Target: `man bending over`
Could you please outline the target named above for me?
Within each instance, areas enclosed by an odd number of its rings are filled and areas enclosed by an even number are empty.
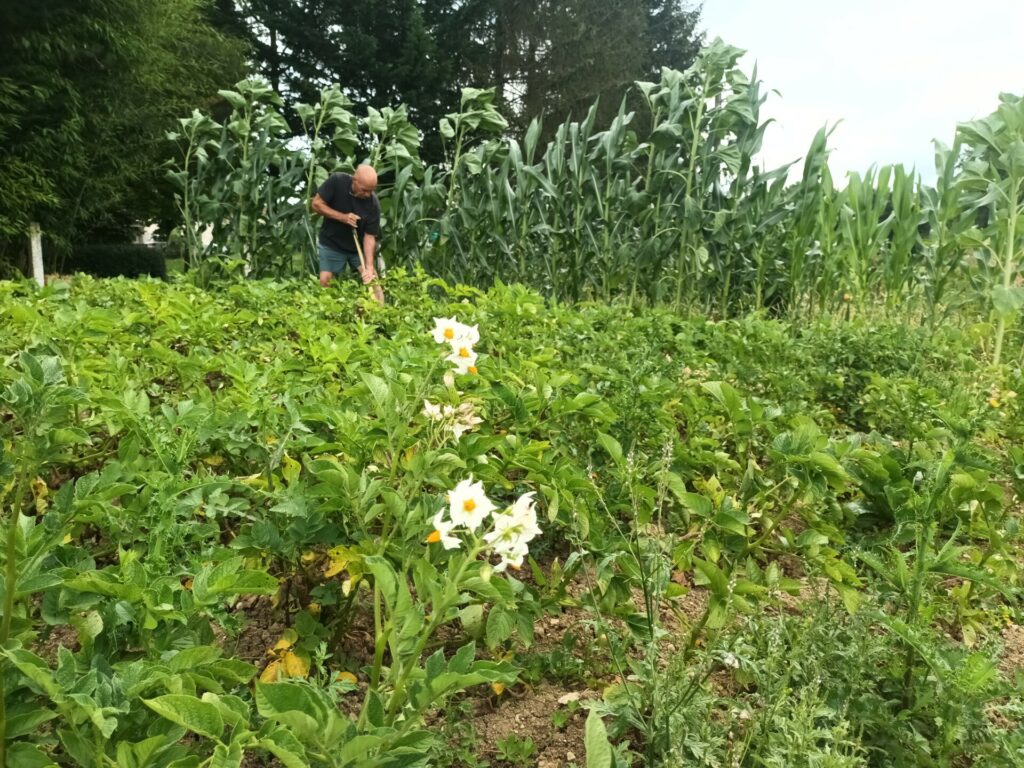
[[[377,277],[374,266],[377,240],[380,234],[380,204],[375,192],[377,184],[377,172],[370,165],[360,165],[353,175],[334,173],[322,184],[314,198],[311,209],[325,218],[319,236],[319,270],[320,284],[325,287],[330,284],[333,277],[344,272],[347,266],[360,275],[365,285]],[[355,237],[361,238],[364,262],[361,266]]]

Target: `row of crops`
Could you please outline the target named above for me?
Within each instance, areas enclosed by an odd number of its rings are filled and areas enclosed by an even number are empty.
[[[976,362],[976,337],[950,325],[931,330],[900,322],[772,320],[757,316],[717,322],[626,304],[564,306],[526,287],[456,288],[418,272],[392,271],[381,307],[352,282],[320,290],[314,279],[246,281],[204,291],[186,282],[63,280],[44,288],[0,282],[0,498],[3,509],[3,620],[0,626],[0,765],[144,768],[252,766],[526,766],[543,758],[592,768],[634,765],[1016,766],[1023,761],[1024,674],[1007,657],[1008,632],[1021,624],[1019,504],[1024,485],[1020,372]],[[556,756],[526,734],[487,741],[484,713],[538,712],[534,692],[555,687],[547,727],[577,742]]]
[[[296,108],[306,141],[296,142],[270,87],[250,80],[224,94],[234,109],[220,122],[197,111],[173,138],[181,144],[181,160],[172,171],[185,224],[177,233],[195,263],[206,261],[220,269],[242,264],[255,275],[287,275],[313,253],[317,222],[308,212],[309,197],[328,172],[367,159],[381,171],[385,227],[383,254],[390,265],[423,265],[432,275],[486,287],[496,279],[524,284],[561,299],[624,297],[726,316],[763,308],[792,318],[872,305],[938,323],[952,307],[968,305],[974,315],[992,321],[989,344],[997,361],[1024,304],[1019,243],[1024,212],[1024,100],[1005,93],[995,114],[958,127],[950,145],[935,143],[935,184],[924,185],[917,170],[888,165],[834,180],[827,162],[829,132],[823,128],[811,141],[800,166],[765,169],[756,161],[768,123],[760,117],[766,89],[736,66],[742,51],[715,41],[686,72],[665,70],[658,83],[641,83],[609,126],[595,124],[595,111],[557,127],[550,142],[542,143],[542,125],[535,121],[521,141],[507,137],[491,91],[465,90],[461,111],[444,118],[439,129],[449,148],[446,164],[426,167],[418,158],[419,133],[401,109],[373,110],[358,120],[339,90],[325,90],[319,103]],[[212,227],[212,243],[204,246],[202,233]]]

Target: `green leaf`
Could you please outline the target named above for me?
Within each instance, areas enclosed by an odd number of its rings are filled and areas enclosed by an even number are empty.
[[[215,749],[209,764],[209,768],[240,768],[243,755],[243,751],[240,745],[236,742],[232,742],[230,745],[218,744]]]
[[[169,694],[152,699],[144,699],[143,703],[159,715],[198,734],[219,740],[224,730],[224,723],[218,708],[213,704],[201,701],[191,696],[174,694]]]
[[[861,600],[862,596],[858,590],[851,586],[840,582],[833,582],[832,585],[836,588],[840,595],[846,609],[850,615],[856,614],[861,604]]]
[[[327,713],[321,702],[316,699],[308,685],[297,682],[282,681],[275,683],[256,683],[255,698],[259,714],[267,718],[273,718],[285,713],[294,711],[301,712],[316,720],[325,719]]]
[[[247,727],[249,723],[250,711],[248,704],[239,697],[232,695],[220,695],[209,692],[202,694],[202,701],[212,704],[217,708],[228,727],[236,730],[240,726]]]
[[[710,588],[712,594],[723,599],[727,599],[729,595],[729,591],[728,578],[722,570],[715,565],[707,561],[694,558],[693,563],[699,574]]]
[[[399,597],[399,578],[393,566],[386,560],[378,556],[366,556],[365,563],[374,578],[375,586],[380,589],[390,613],[395,613]]]
[[[372,726],[377,727],[383,727],[385,723],[385,710],[383,702],[379,694],[374,690],[370,690],[367,694],[365,706],[365,710],[367,722]]]
[[[245,105],[245,98],[240,94],[231,90],[224,89],[218,90],[218,94],[227,101],[235,109],[242,109]]]
[[[379,414],[384,414],[390,411],[393,399],[387,383],[384,379],[369,373],[363,373],[362,378],[365,384],[366,384],[375,403]]]
[[[23,742],[19,742],[8,745],[7,752],[7,762],[9,766],[16,766],[20,768],[57,768],[57,764],[51,760],[35,745]]]
[[[515,618],[502,608],[498,607],[493,607],[488,615],[486,626],[486,641],[489,649],[493,649],[506,640],[512,635],[515,627]]]
[[[299,738],[306,741],[314,741],[323,735],[324,724],[328,719],[328,712],[314,696],[309,687],[301,684],[284,681],[276,683],[257,683],[255,697],[258,713],[264,717],[275,721],[285,726]]]
[[[288,768],[308,768],[309,763],[305,755],[305,749],[300,741],[287,729],[279,727],[258,741],[258,745],[272,754]]]
[[[222,652],[217,648],[210,646],[196,646],[179,652],[167,661],[168,669],[173,672],[184,672],[220,659]]]
[[[707,497],[697,493],[684,492],[677,496],[682,505],[690,512],[698,517],[706,519],[712,515],[713,507],[713,501]]]
[[[746,527],[749,523],[749,518],[743,510],[739,509],[721,509],[715,516],[713,521],[715,525],[729,532],[746,537],[748,532]]]
[[[270,595],[276,593],[279,587],[277,579],[263,571],[253,570],[241,570],[244,563],[242,556],[227,560],[212,567],[204,567],[194,578],[192,591],[195,598],[201,605],[209,605],[234,596],[254,594]]]
[[[611,457],[616,464],[623,465],[624,459],[621,444],[613,437],[604,433],[598,432],[597,437],[599,442],[604,449]]]
[[[612,768],[612,748],[608,738],[606,728],[601,718],[594,709],[591,709],[585,725],[586,768]]]
[[[167,736],[158,735],[130,745],[127,741],[119,741],[116,750],[118,768],[145,768],[152,765],[158,765],[156,759],[159,754],[166,750],[168,743]]]
[[[64,582],[64,578],[56,573],[43,573],[21,578],[17,584],[16,596],[19,598],[60,585]]]
[[[992,297],[993,309],[999,317],[1008,319],[1019,313],[1024,307],[1024,287],[1018,286],[1007,286],[997,285],[992,290]]]
[[[54,679],[53,672],[42,658],[24,649],[13,649],[6,651],[1,651],[14,665],[17,669],[45,692],[52,700],[59,700],[65,693]]]
[[[57,713],[33,702],[20,701],[8,704],[6,726],[6,739],[11,740],[32,733],[39,725],[57,717]]]

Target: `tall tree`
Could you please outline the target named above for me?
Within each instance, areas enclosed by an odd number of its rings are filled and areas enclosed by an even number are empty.
[[[613,112],[634,80],[656,78],[661,66],[686,68],[699,50],[698,10],[680,0],[358,0],[217,0],[218,21],[226,31],[245,30],[253,45],[256,67],[288,103],[314,98],[321,87],[337,83],[358,106],[407,105],[411,119],[427,136],[424,159],[438,160],[438,147],[432,144],[439,118],[456,109],[462,86],[496,87],[502,106],[517,128],[524,128],[535,115],[545,114],[550,125],[569,114],[581,114],[601,95],[605,109]]]
[[[255,70],[267,78],[287,105],[315,101],[321,89],[336,83],[357,106],[406,105],[411,121],[431,132],[458,95],[458,84],[451,58],[439,47],[435,28],[427,18],[437,10],[436,4],[419,0],[361,0],[352,3],[333,0],[217,0],[215,18],[225,31],[243,31],[252,43]]]
[[[123,230],[134,221],[158,218],[174,204],[171,194],[163,194],[163,163],[173,150],[164,137],[178,117],[216,98],[217,89],[230,85],[244,73],[244,46],[223,36],[209,25],[202,0],[37,0],[32,3],[0,3],[0,47],[6,54],[0,61],[0,257],[23,237],[29,220],[38,220],[55,243],[67,243],[102,231]]]
[[[625,93],[637,79],[657,79],[662,66],[684,69],[694,61],[702,43],[697,27],[700,9],[678,0],[469,0],[459,4],[464,29],[470,30],[471,44],[452,48],[463,57],[461,71],[468,82],[497,86],[504,110],[521,130],[536,116],[546,116],[549,129],[569,115],[582,117],[598,97],[602,102],[599,123],[614,113]]]

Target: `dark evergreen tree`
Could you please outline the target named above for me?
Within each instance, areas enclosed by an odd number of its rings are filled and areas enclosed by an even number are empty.
[[[31,3],[0,3],[0,147],[0,257],[23,247],[28,221],[39,221],[52,243],[64,244],[102,233],[125,232],[131,223],[158,218],[173,210],[173,198],[163,186],[165,161],[174,151],[164,135],[175,127],[176,118],[213,103],[218,89],[228,86],[244,74],[244,47],[226,38],[208,24],[205,4],[197,0],[37,0]]]
[[[496,87],[502,108],[517,129],[523,129],[534,116],[543,114],[549,127],[570,114],[581,117],[598,96],[606,113],[614,112],[634,80],[656,78],[661,66],[687,67],[699,48],[696,26],[700,11],[676,0],[217,0],[217,20],[226,31],[245,30],[253,45],[256,66],[288,103],[313,99],[323,86],[338,83],[358,106],[407,105],[412,121],[426,134],[425,160],[439,160],[439,145],[434,144],[437,122],[443,115],[457,109],[461,87]]]

